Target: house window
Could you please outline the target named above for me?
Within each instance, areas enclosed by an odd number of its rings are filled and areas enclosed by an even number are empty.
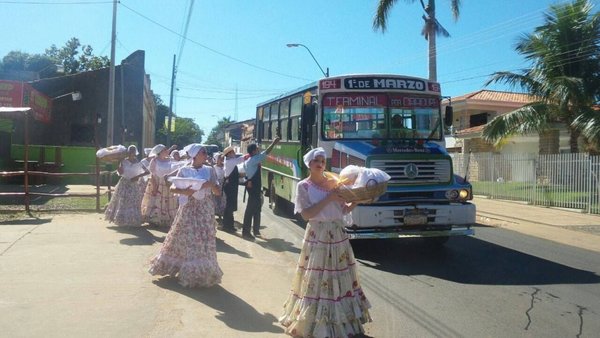
[[[470,116],[469,127],[474,127],[482,125],[485,125],[488,121],[488,114],[486,113],[482,113],[478,114],[475,114]]]

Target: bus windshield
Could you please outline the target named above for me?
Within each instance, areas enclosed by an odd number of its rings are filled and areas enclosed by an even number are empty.
[[[371,94],[367,95],[353,94],[336,94],[331,96],[326,96],[323,105],[323,116],[322,131],[325,139],[441,139],[442,131],[440,118],[439,101],[437,97],[394,95]]]

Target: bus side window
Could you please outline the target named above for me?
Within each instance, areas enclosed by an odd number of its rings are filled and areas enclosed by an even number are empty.
[[[288,128],[289,116],[289,102],[286,98],[286,100],[282,101],[280,105],[280,131],[281,140],[289,140]]]
[[[263,134],[262,135],[262,139],[267,140],[269,140],[269,136],[270,126],[269,122],[270,118],[270,107],[268,106],[264,108],[264,115],[262,121],[263,126],[262,129]]]
[[[290,140],[295,141],[301,141],[301,129],[300,118],[302,109],[302,105],[303,97],[299,96],[292,98],[290,105]]]
[[[271,104],[270,123],[269,136],[269,140],[270,140],[274,139],[277,135],[277,130],[279,126],[278,124],[279,114],[279,102]]]

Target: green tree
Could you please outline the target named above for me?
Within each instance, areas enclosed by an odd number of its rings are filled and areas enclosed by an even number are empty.
[[[421,33],[428,42],[428,57],[429,79],[433,81],[437,81],[437,62],[436,39],[438,35],[445,37],[451,36],[446,29],[442,26],[436,18],[436,7],[435,0],[429,0],[426,6],[423,0],[419,1],[425,13],[422,17],[425,22],[423,27]],[[373,30],[381,29],[382,33],[386,32],[389,13],[391,9],[398,0],[379,0],[376,13],[373,20]],[[450,0],[450,5],[454,20],[459,19],[461,0]],[[407,3],[412,4],[417,0],[404,0]]]
[[[211,132],[210,132],[206,142],[208,144],[214,144],[219,145],[223,150],[224,144],[224,136],[226,127],[233,122],[230,117],[225,117],[218,121],[216,126],[212,128]]]
[[[2,63],[0,65],[0,70],[7,71],[11,70],[16,71],[27,71],[36,72],[40,78],[57,76],[57,67],[52,59],[42,54],[31,54],[19,51],[12,51],[3,57]]]
[[[73,37],[65,43],[63,47],[59,48],[53,45],[45,51],[45,55],[52,59],[55,63],[60,64],[64,67],[65,73],[70,74],[97,69],[109,66],[110,60],[105,56],[97,56],[93,55],[93,48],[89,45],[82,45],[78,38]]]
[[[204,131],[200,129],[198,125],[190,118],[178,118],[174,113],[173,118],[174,129],[170,136],[171,144],[177,144],[179,148],[180,148],[191,143],[201,143],[204,135]],[[166,145],[167,141],[167,129],[165,121],[168,115],[169,109],[163,102],[159,95],[153,94],[153,97],[156,109],[156,119],[155,142]]]
[[[533,102],[507,114],[494,118],[483,130],[483,138],[498,145],[506,138],[516,134],[525,134],[535,132],[541,133],[552,129],[557,122],[565,124],[570,132],[570,148],[572,153],[579,152],[578,139],[582,133],[590,140],[599,140],[600,130],[597,114],[592,112],[592,105],[598,102],[600,87],[600,17],[599,13],[591,14],[592,6],[588,0],[576,0],[571,3],[551,6],[549,12],[545,14],[545,23],[534,30],[534,34],[526,34],[520,38],[516,46],[516,51],[531,62],[531,68],[525,69],[519,73],[505,72],[495,72],[485,85],[498,82],[523,89],[537,99]]]

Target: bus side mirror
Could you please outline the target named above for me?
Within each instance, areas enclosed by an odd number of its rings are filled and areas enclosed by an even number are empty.
[[[444,123],[446,127],[448,127],[452,126],[453,122],[453,107],[451,106],[446,106],[445,110]]]

